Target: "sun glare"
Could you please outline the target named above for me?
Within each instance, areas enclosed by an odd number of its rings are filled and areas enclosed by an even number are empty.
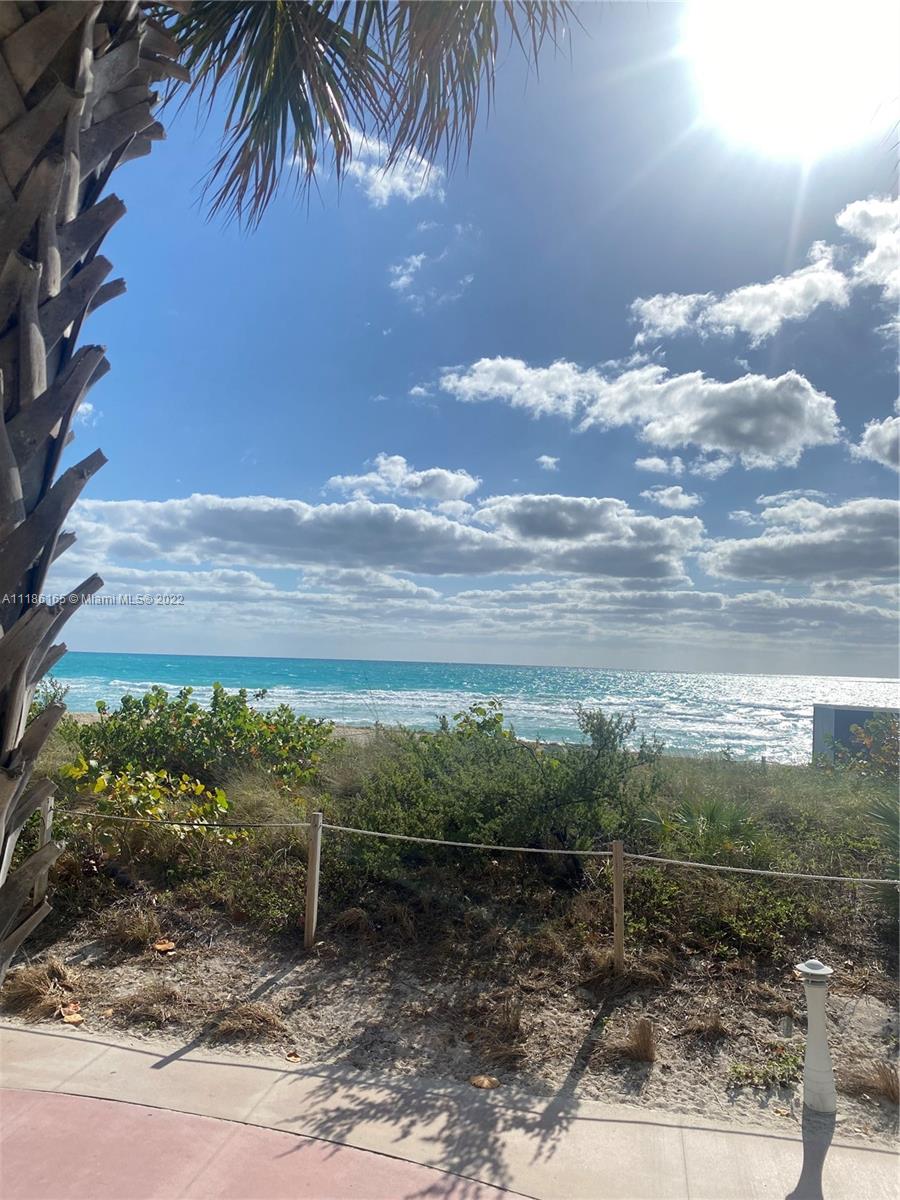
[[[766,155],[809,163],[834,152],[886,134],[896,120],[900,80],[900,5],[894,0],[760,0],[750,3],[727,0],[695,0],[687,6],[683,29],[683,49],[691,62],[704,122],[717,126],[731,142],[751,147]]]

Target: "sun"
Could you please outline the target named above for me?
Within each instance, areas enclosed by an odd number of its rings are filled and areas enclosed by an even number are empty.
[[[809,164],[830,154],[888,134],[896,121],[900,86],[900,4],[893,0],[714,0],[693,0],[685,9],[682,49],[691,63],[703,121],[718,127],[728,140],[774,158],[792,159]]]

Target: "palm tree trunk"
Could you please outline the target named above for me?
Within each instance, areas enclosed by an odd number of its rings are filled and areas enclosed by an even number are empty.
[[[110,369],[102,346],[74,347],[86,315],[124,290],[123,280],[107,280],[112,264],[97,253],[104,236],[125,210],[116,196],[99,199],[116,165],[147,153],[163,131],[153,118],[153,83],[184,74],[174,61],[178,47],[136,2],[6,0],[0,7],[0,371],[4,418],[0,426],[0,982],[16,949],[51,909],[35,892],[35,884],[63,849],[51,840],[10,872],[11,855],[26,820],[49,799],[53,785],[29,782],[36,758],[65,709],[55,704],[26,724],[35,685],[66,650],[58,637],[67,619],[103,585],[98,575],[89,577],[62,602],[48,604],[41,595],[49,566],[75,539],[61,530],[68,512],[88,480],[106,461],[99,449],[56,477],[75,412],[90,387]]]

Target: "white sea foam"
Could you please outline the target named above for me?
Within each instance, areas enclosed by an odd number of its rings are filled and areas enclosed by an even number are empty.
[[[192,685],[197,702],[208,705],[215,678],[231,689],[244,685],[251,692],[268,687],[265,697],[255,703],[267,710],[284,703],[297,711],[351,725],[400,724],[433,729],[441,715],[450,715],[494,695],[502,701],[506,716],[522,736],[555,741],[579,738],[577,716],[579,705],[635,715],[639,733],[659,736],[672,751],[702,753],[729,749],[740,756],[799,762],[808,760],[811,748],[812,708],[814,702],[897,706],[897,681],[800,676],[697,675],[559,668],[496,667],[467,664],[398,663],[73,654],[63,659],[55,674],[70,687],[68,702],[72,710],[92,711],[98,698],[115,705],[124,693],[138,695],[157,685],[171,692]]]

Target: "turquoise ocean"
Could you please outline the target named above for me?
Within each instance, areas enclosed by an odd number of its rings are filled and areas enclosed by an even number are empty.
[[[897,707],[898,680],[794,675],[697,674],[576,668],[384,661],[231,657],[69,652],[54,669],[54,676],[69,686],[67,704],[72,711],[94,711],[97,699],[116,704],[124,693],[138,694],[157,684],[171,690],[190,685],[201,702],[208,699],[214,681],[231,689],[268,690],[259,707],[287,703],[297,711],[351,725],[401,724],[433,729],[442,714],[451,714],[476,701],[496,696],[520,736],[557,741],[578,739],[577,706],[582,705],[636,715],[639,732],[658,735],[672,752],[692,754],[729,750],[742,759],[765,757],[780,762],[808,762],[811,752],[813,703]]]

